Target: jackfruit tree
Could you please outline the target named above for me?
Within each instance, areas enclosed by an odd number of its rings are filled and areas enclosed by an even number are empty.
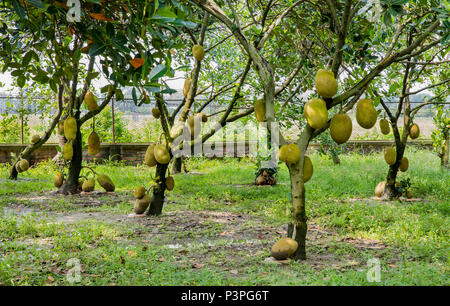
[[[384,185],[384,190],[380,190],[378,196],[389,200],[403,195],[409,197],[413,196],[411,192],[407,194],[407,190],[397,180],[399,171],[406,172],[411,164],[414,164],[414,160],[408,160],[404,153],[409,139],[417,139],[420,135],[420,123],[415,119],[422,108],[426,107],[430,108],[435,105],[441,105],[450,104],[447,97],[450,92],[450,63],[446,59],[450,46],[441,43],[420,54],[412,55],[384,70],[385,79],[390,81],[386,83],[378,79],[369,89],[373,96],[374,100],[381,104],[384,118],[379,121],[380,131],[386,135],[392,133],[394,146],[386,149],[384,155],[389,168]],[[418,33],[412,28],[405,35],[406,44],[410,45]],[[432,43],[434,37],[431,37],[424,42]],[[387,100],[395,102],[388,104]]]
[[[450,142],[450,108],[445,109],[443,104],[436,107],[435,114],[433,118],[436,128],[432,132],[431,137],[433,141],[433,146],[437,154],[441,160],[441,167],[443,170],[449,168]]]
[[[58,1],[11,1],[4,1],[1,13],[3,18],[0,22],[1,43],[0,60],[3,72],[9,71],[21,88],[28,82],[35,82],[48,85],[58,96],[58,110],[46,134],[22,152],[21,157],[46,142],[55,126],[63,137],[62,154],[68,171],[59,191],[65,194],[79,192],[79,178],[82,167],[82,148],[81,129],[82,125],[99,113],[107,106],[113,97],[117,100],[123,100],[121,88],[127,86],[133,86],[133,97],[136,104],[141,104],[147,101],[146,92],[164,92],[168,87],[158,82],[163,75],[175,73],[170,66],[174,37],[180,34],[180,27],[189,27],[193,24],[184,20],[188,12],[180,3],[169,1],[160,1],[153,3],[112,1],[106,2],[95,0],[83,2],[70,8]],[[107,97],[97,106],[96,99],[90,92],[92,80],[101,74],[109,83],[100,90]],[[88,141],[90,154],[98,150],[99,139],[93,134]],[[108,192],[113,189],[108,179],[98,173],[97,180]],[[136,95],[137,90],[141,92],[143,98],[138,102]],[[54,179],[60,184],[59,177]],[[18,167],[22,172],[24,167]],[[84,103],[86,110],[82,108]]]
[[[290,156],[294,160],[286,159],[290,175],[292,207],[291,212],[291,220],[288,226],[287,236],[298,242],[298,247],[292,256],[296,259],[306,259],[306,243],[307,223],[305,193],[305,182],[314,173],[310,160],[305,154],[310,141],[328,129],[332,120],[327,115],[327,111],[333,108],[344,114],[353,108],[358,101],[357,112],[358,123],[367,127],[373,122],[374,108],[373,102],[367,97],[360,101],[368,86],[389,66],[419,54],[441,42],[441,36],[448,32],[448,25],[440,20],[449,18],[446,11],[441,8],[439,1],[430,1],[440,11],[430,10],[430,6],[410,1],[403,1],[396,3],[389,1],[382,1],[380,16],[374,18],[372,14],[373,10],[363,7],[366,3],[351,0],[339,1],[326,1],[314,3],[299,1],[290,4],[272,3],[261,3],[250,1],[249,5],[228,2],[224,4],[209,0],[193,0],[197,5],[222,22],[234,36],[239,45],[250,58],[264,88],[265,114],[264,118],[270,129],[272,122],[276,122],[274,67],[266,59],[267,54],[271,54],[272,50],[263,48],[279,24],[287,27],[293,15],[297,21],[298,29],[302,26],[306,28],[301,34],[303,39],[308,40],[308,33],[315,35],[315,41],[322,47],[319,53],[311,55],[324,70],[315,69],[315,93],[305,109],[304,116],[308,122],[300,132],[293,145],[297,147]],[[255,45],[255,37],[249,35],[241,28],[247,15],[254,21],[263,20],[269,13],[277,16],[276,20],[267,26],[263,21],[260,28],[262,39]],[[418,31],[409,44],[405,44],[402,39],[409,27],[415,27]],[[277,132],[281,154],[285,145],[290,145],[281,131]],[[348,118],[338,119],[343,127],[347,126]],[[345,140],[348,129],[346,128],[341,140]],[[379,24],[380,19],[388,25]],[[396,24],[391,25],[393,18]]]

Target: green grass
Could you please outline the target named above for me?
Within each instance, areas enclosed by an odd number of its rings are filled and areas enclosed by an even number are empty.
[[[63,196],[52,194],[55,166],[45,162],[21,175],[18,182],[6,181],[7,165],[0,165],[0,170],[4,175],[0,179],[0,285],[70,285],[66,276],[73,271],[68,261],[74,258],[81,263],[81,282],[73,284],[92,285],[382,285],[449,285],[450,173],[439,169],[439,159],[430,152],[409,149],[406,154],[410,161],[410,170],[400,174],[399,179],[411,178],[413,196],[423,200],[412,202],[399,201],[383,202],[371,200],[375,186],[386,176],[387,167],[381,154],[360,155],[352,154],[341,156],[342,165],[336,166],[324,156],[313,154],[314,176],[306,185],[307,211],[310,229],[307,244],[308,259],[304,262],[291,262],[281,265],[266,261],[272,244],[283,235],[289,216],[289,180],[286,166],[280,164],[277,186],[260,188],[252,185],[255,167],[248,159],[230,159],[216,160],[190,159],[187,167],[192,173],[175,175],[176,188],[168,194],[163,213],[160,217],[130,218],[126,216],[132,212],[132,189],[143,184],[149,187],[154,170],[141,166],[126,166],[119,163],[95,166],[97,172],[108,174],[116,184],[116,195],[98,194],[91,196]],[[381,282],[367,281],[368,259],[378,258],[381,265]]]

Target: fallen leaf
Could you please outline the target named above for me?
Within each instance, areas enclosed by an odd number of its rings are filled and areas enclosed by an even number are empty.
[[[49,277],[48,275],[48,280],[53,282],[54,281],[56,280],[50,275]]]
[[[128,251],[128,254],[132,257],[136,255],[136,253],[132,251]]]
[[[158,259],[161,263],[162,262],[165,261],[165,257],[162,257]]]
[[[205,266],[204,264],[192,264],[192,268],[199,269]]]
[[[236,270],[231,270],[230,273],[236,275],[238,274],[238,271]]]

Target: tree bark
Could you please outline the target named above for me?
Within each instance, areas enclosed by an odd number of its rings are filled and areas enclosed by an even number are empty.
[[[73,142],[73,155],[72,159],[70,163],[69,170],[67,177],[63,185],[60,187],[59,192],[66,195],[69,194],[74,194],[79,193],[78,184],[79,177],[82,167],[82,137],[79,124],[77,119],[77,125],[78,125],[77,129],[76,138]]]
[[[156,185],[154,188],[149,210],[148,209],[147,215],[151,215],[156,216],[161,215],[164,203],[166,186],[165,180],[166,176],[166,172],[169,164],[159,164],[158,162],[156,170]]]
[[[444,169],[449,169],[449,158],[450,144],[450,140],[448,136],[447,139],[445,141],[441,156],[441,168]]]
[[[182,169],[182,164],[183,162],[182,157],[176,157],[173,162],[172,168],[171,172],[173,173],[171,174],[181,173]]]
[[[330,152],[330,154],[334,164],[337,165],[339,165],[341,162],[338,154],[333,152]]]

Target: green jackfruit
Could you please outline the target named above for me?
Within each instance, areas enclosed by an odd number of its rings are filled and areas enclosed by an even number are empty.
[[[104,174],[100,174],[97,176],[97,180],[100,186],[108,192],[114,192],[115,190],[115,186],[110,177]]]

